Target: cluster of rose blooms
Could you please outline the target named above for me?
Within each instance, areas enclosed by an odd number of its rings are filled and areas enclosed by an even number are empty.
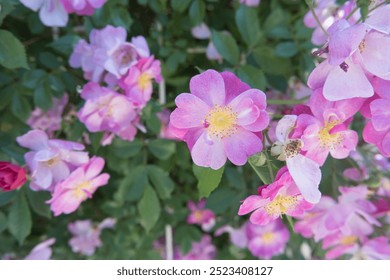
[[[39,11],[39,15],[40,19],[44,25],[54,27],[63,27],[67,25],[69,18],[69,14],[74,13],[78,15],[92,16],[96,9],[101,8],[108,0],[20,0],[21,3],[34,11]]]
[[[352,254],[359,252],[368,258],[389,258],[390,248],[387,236],[368,237],[374,232],[374,226],[382,226],[372,215],[378,212],[378,207],[368,200],[372,194],[365,186],[340,188],[341,195],[337,204],[328,197],[321,197],[319,186],[321,179],[321,168],[329,155],[336,159],[344,159],[357,149],[358,133],[349,128],[354,116],[359,111],[367,120],[363,135],[365,142],[376,145],[383,156],[388,157],[390,153],[389,137],[390,121],[389,117],[390,103],[388,95],[390,87],[390,5],[384,5],[371,12],[366,21],[352,24],[345,19],[337,19],[328,29],[328,39],[324,47],[314,53],[324,59],[309,76],[308,84],[312,91],[308,104],[296,106],[289,115],[285,115],[277,124],[275,132],[276,139],[270,151],[278,160],[286,161],[286,166],[280,169],[272,183],[259,188],[258,194],[250,196],[243,201],[239,211],[240,216],[252,212],[250,220],[253,224],[266,225],[286,214],[301,220],[297,225],[305,236],[314,236],[316,241],[323,240],[323,249],[330,249],[325,257],[334,258],[346,253]],[[177,108],[171,114],[170,125],[176,136],[188,144],[194,164],[219,170],[229,160],[236,165],[244,165],[249,157],[262,151],[262,131],[269,125],[269,118],[266,112],[266,98],[264,93],[256,89],[251,89],[231,73],[209,70],[192,78],[190,84],[191,94],[183,93],[176,98]],[[388,200],[384,207],[389,210]]]

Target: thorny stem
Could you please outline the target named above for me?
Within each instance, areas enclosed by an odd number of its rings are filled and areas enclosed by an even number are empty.
[[[329,35],[327,31],[323,26],[316,13],[315,12],[313,5],[313,3],[310,4],[309,1],[306,1],[308,5],[309,9],[313,15],[314,18],[317,23],[321,29],[324,33],[325,34],[328,36]]]

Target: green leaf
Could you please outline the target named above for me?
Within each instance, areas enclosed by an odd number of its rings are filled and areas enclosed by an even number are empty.
[[[241,35],[243,39],[248,46],[248,47],[252,47],[256,45],[259,41],[261,37],[260,28],[258,17],[256,9],[248,7],[244,5],[240,5],[239,9],[236,11],[235,18],[236,24]]]
[[[171,194],[174,189],[174,184],[170,177],[169,178],[169,174],[159,167],[157,166],[151,165],[153,166],[148,166],[148,172],[149,178],[151,182],[155,188],[158,194],[161,199],[167,199],[171,197]]]
[[[225,212],[228,208],[234,207],[238,208],[239,202],[239,198],[237,195],[237,193],[231,190],[223,188],[219,188],[208,197],[206,208],[207,208],[211,210],[216,214],[221,214]]]
[[[13,191],[9,192],[0,192],[0,207],[5,205],[9,203],[14,197],[16,193],[16,191]]]
[[[103,139],[104,133],[102,132],[98,132],[96,133],[92,133],[89,135],[90,137],[92,147],[95,153],[98,151],[101,145],[102,137]]]
[[[370,0],[357,0],[357,5],[359,8],[362,19],[363,23],[364,22],[368,15],[369,11],[369,6],[372,1]]]
[[[192,246],[192,242],[196,242],[200,240],[202,236],[202,232],[196,227],[194,226],[185,225],[178,227],[174,235],[174,239],[179,245],[182,253],[185,254],[189,252]]]
[[[245,65],[241,67],[240,67],[237,72],[238,77],[242,79],[244,82],[248,83],[251,87],[256,88],[263,90],[265,90],[266,86],[266,80],[263,71],[253,66],[249,65]]]
[[[148,175],[146,166],[139,166],[129,172],[125,178],[121,180],[118,190],[115,195],[115,199],[122,204],[124,201],[136,201],[140,199],[145,189],[149,186]]]
[[[193,24],[196,25],[200,24],[203,21],[205,14],[206,7],[204,2],[202,1],[204,0],[194,0],[191,5],[190,8],[189,12],[190,18]]]
[[[10,232],[17,240],[21,245],[26,237],[30,234],[32,226],[31,214],[23,191],[18,191],[16,198],[13,204],[10,209],[10,212],[8,218],[8,227]]]
[[[264,184],[268,184],[272,183],[272,179],[267,165],[257,166],[258,157],[257,156],[255,157],[249,157],[248,161],[250,165],[254,170],[258,176],[262,181]]]
[[[186,10],[192,0],[171,0],[171,5],[174,11],[181,13]]]
[[[25,49],[23,45],[13,34],[8,31],[4,30],[0,30],[0,64],[7,68],[11,69],[20,68],[20,67],[28,69],[27,58]]]
[[[121,7],[116,9],[115,9],[111,12],[112,16],[112,22],[113,22],[115,26],[120,26],[128,30],[129,30],[133,22],[133,20],[130,15],[130,13],[126,10]]]
[[[293,56],[298,53],[298,49],[297,45],[293,42],[283,42],[285,43],[280,43],[276,46],[275,53],[277,56],[282,57],[288,58]]]
[[[145,190],[143,197],[141,199],[138,204],[138,209],[140,216],[141,220],[141,224],[146,230],[148,232],[152,229],[158,220],[160,216],[161,209],[159,200],[153,188],[149,186]]]
[[[143,145],[143,142],[139,139],[135,139],[131,142],[122,140],[118,138],[117,138],[112,142],[114,143],[110,146],[110,150],[114,153],[113,154],[119,158],[123,159],[127,159],[134,156],[139,153]]]
[[[220,32],[213,30],[212,33],[212,41],[217,49],[221,56],[229,62],[234,65],[238,64],[239,60],[239,49],[235,40],[230,34],[224,32]]]
[[[266,46],[262,46],[255,49],[253,53],[253,56],[255,60],[265,73],[276,75],[288,75],[291,73],[292,69],[291,61],[285,58],[278,57],[274,55],[274,50],[271,48]]]
[[[34,102],[36,106],[41,108],[46,111],[50,109],[52,106],[52,97],[48,82],[43,82],[45,83],[42,83],[35,89],[34,94]]]
[[[47,218],[51,218],[51,214],[49,205],[45,202],[50,199],[50,197],[49,193],[45,192],[40,192],[32,191],[32,190],[28,188],[27,191],[27,197],[30,205],[33,211],[39,215]]]
[[[175,152],[176,147],[175,142],[169,140],[163,139],[154,139],[156,140],[151,140],[148,144],[148,148],[151,153],[156,157],[162,160],[166,160],[170,158]]]
[[[12,101],[11,110],[13,114],[17,117],[23,122],[30,116],[31,110],[31,106],[27,99],[24,97],[17,94],[15,94]]]
[[[7,228],[7,224],[8,224],[6,216],[1,212],[0,213],[0,233],[6,229]]]
[[[72,52],[74,47],[81,38],[79,36],[75,35],[68,35],[61,37],[48,45],[50,47],[59,53],[65,55],[70,55]]]
[[[14,4],[9,2],[10,1],[0,1],[0,25],[2,24],[4,19],[14,8]]]
[[[200,198],[204,197],[207,198],[213,190],[215,190],[218,186],[221,180],[224,170],[224,165],[221,169],[215,170],[210,168],[200,167],[196,165],[193,165],[193,171],[198,180],[198,185],[197,185],[199,192],[199,196]]]

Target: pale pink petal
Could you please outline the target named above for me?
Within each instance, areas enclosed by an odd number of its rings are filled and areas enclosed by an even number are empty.
[[[224,81],[220,73],[214,70],[208,70],[204,72],[193,77],[190,81],[190,89],[191,93],[198,97],[202,100],[207,104],[212,107],[215,105],[221,105],[221,106],[225,104],[225,88]]]
[[[192,158],[195,164],[199,166],[206,167],[210,167],[216,170],[221,168],[226,162],[227,157],[225,152],[223,143],[218,139],[213,139],[209,138],[206,130],[198,139],[192,148],[191,152]]]
[[[202,126],[206,117],[208,112],[209,112],[210,108],[206,103],[195,95],[183,93],[176,97],[175,101],[178,108],[173,111],[170,117],[171,122],[173,126],[180,129],[185,128],[192,128]]]
[[[265,206],[270,201],[267,199],[265,199],[258,195],[251,195],[244,200],[241,205],[238,212],[238,215],[245,215],[257,209]]]
[[[48,146],[48,137],[45,132],[38,130],[31,130],[25,134],[16,138],[17,141],[20,146],[33,150],[37,151],[39,150],[46,149]]]
[[[297,116],[295,115],[286,115],[279,121],[277,125],[275,135],[276,133],[276,138],[281,142],[283,143],[286,142],[290,133],[293,129],[297,120]]]

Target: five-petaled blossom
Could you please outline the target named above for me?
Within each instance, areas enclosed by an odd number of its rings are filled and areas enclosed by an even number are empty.
[[[266,112],[266,95],[258,89],[252,89],[246,84],[240,81],[234,74],[227,72],[219,73],[213,70],[209,70],[193,77],[190,82],[190,93],[182,93],[175,100],[177,107],[171,114],[171,125],[181,131],[181,139],[186,142],[191,152],[192,159],[196,165],[216,169],[222,168],[228,158],[234,165],[245,165],[248,157],[262,150],[261,133],[269,124],[269,117]]]

